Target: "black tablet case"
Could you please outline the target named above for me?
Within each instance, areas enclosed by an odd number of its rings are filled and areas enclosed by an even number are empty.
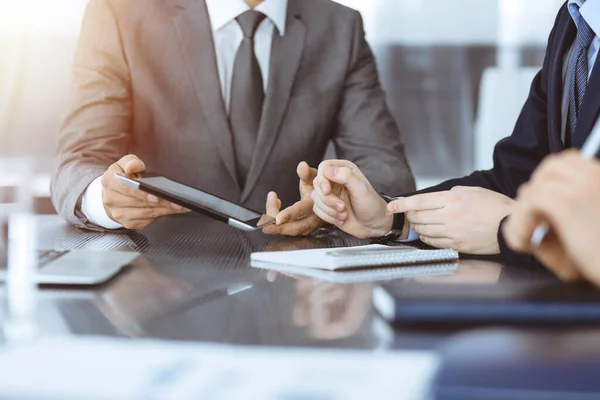
[[[491,324],[507,323],[516,324],[533,324],[600,323],[600,290],[584,283],[568,284],[557,282],[501,282],[495,285],[443,285],[437,284],[433,285],[398,281],[381,285],[377,290],[382,290],[394,299],[395,309],[394,317],[388,322],[398,325],[410,323],[429,323],[438,325],[446,323]]]

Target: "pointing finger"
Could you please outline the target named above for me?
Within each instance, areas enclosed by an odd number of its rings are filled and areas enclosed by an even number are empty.
[[[388,211],[396,213],[402,213],[410,211],[431,210],[443,208],[447,205],[446,192],[439,192],[437,193],[430,193],[412,196],[393,201],[388,204]]]

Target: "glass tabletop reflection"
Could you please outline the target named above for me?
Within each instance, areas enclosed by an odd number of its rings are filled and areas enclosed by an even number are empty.
[[[140,232],[123,231],[110,233],[86,231],[70,226],[55,216],[40,216],[38,230],[41,247],[63,250],[80,249],[107,251],[116,250],[139,251],[142,255],[112,280],[98,287],[43,287],[39,297],[40,330],[44,333],[57,333],[229,343],[265,346],[296,346],[371,349],[397,347],[427,347],[436,341],[439,335],[420,332],[393,332],[372,307],[373,288],[380,282],[400,279],[407,284],[440,285],[498,284],[510,279],[547,279],[543,271],[524,271],[518,267],[513,271],[493,258],[462,258],[458,264],[449,266],[432,275],[398,277],[391,268],[386,271],[371,270],[368,274],[344,281],[277,270],[268,270],[250,267],[250,255],[257,251],[278,251],[355,246],[369,243],[348,236],[337,230],[325,229],[303,238],[270,237],[259,232],[246,233],[200,215],[190,214],[163,219]]]

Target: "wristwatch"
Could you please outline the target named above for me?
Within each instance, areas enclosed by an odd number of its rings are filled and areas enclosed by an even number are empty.
[[[404,213],[396,213],[394,215],[392,227],[391,231],[385,235],[381,237],[372,239],[374,243],[385,244],[401,240],[404,240],[408,238],[410,231],[409,226],[409,222],[406,218]],[[388,203],[397,200],[397,198],[381,195],[382,198]]]

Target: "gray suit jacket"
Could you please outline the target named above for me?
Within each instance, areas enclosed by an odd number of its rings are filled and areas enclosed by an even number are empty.
[[[211,28],[205,2],[200,0],[91,0],[88,5],[73,69],[74,89],[70,109],[59,134],[59,152],[52,182],[52,196],[55,207],[64,218],[77,225],[90,225],[74,210],[87,186],[113,163],[130,152],[139,156],[149,169],[256,210],[263,210],[268,190],[277,191],[285,207],[299,198],[296,166],[303,159],[314,167],[323,159],[328,143],[333,141],[339,157],[355,162],[380,192],[405,193],[414,190],[414,181],[405,156],[398,128],[387,107],[372,53],[366,41],[360,13],[328,0],[289,0],[286,35],[274,35],[269,83],[254,159],[244,189],[238,185],[232,137],[219,82]]]

